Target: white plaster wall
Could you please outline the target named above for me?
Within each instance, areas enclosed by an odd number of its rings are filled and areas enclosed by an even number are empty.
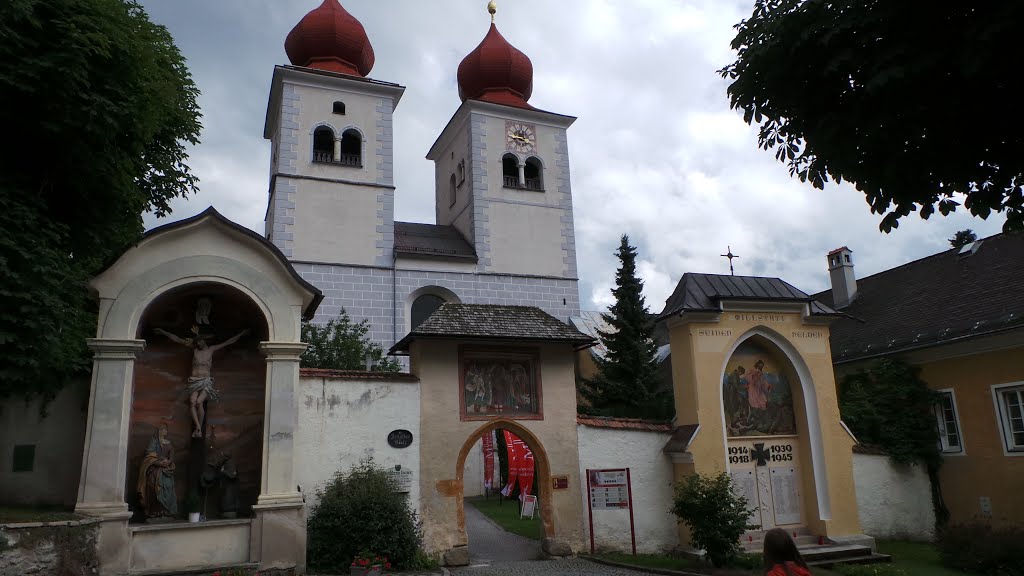
[[[482,439],[476,443],[467,456],[465,465],[463,478],[464,484],[464,496],[468,497],[484,495],[485,491],[484,486],[484,464]]]
[[[376,464],[387,469],[400,464],[403,470],[412,470],[415,474],[408,500],[415,509],[419,510],[420,430],[420,387],[418,382],[396,381],[361,381],[303,377],[300,382],[298,401],[299,419],[295,442],[296,479],[307,501],[307,515],[316,502],[315,489],[323,486],[339,471],[345,472],[362,459],[372,456]],[[412,446],[404,449],[391,448],[387,442],[387,435],[396,428],[411,431],[415,437]]]
[[[902,466],[894,464],[888,456],[860,454],[854,453],[853,458],[854,477],[859,517],[863,532],[876,538],[933,541],[935,520],[931,497],[931,488],[926,469],[921,466]]]
[[[636,544],[638,553],[659,553],[673,550],[680,544],[676,519],[669,511],[673,496],[673,473],[671,461],[662,451],[670,435],[665,433],[596,428],[580,425],[578,429],[580,464],[579,480],[583,494],[585,536],[589,547],[590,530],[588,519],[589,498],[586,474],[586,469],[630,469]],[[593,510],[595,546],[597,550],[631,551],[631,537],[628,510]]]
[[[565,268],[562,249],[563,233],[561,218],[564,212],[560,209],[524,204],[517,204],[492,201],[490,205],[490,230],[491,258],[493,269],[506,273],[551,276],[562,276]]]
[[[378,188],[310,180],[302,182],[295,208],[294,249],[294,259],[315,262],[342,262],[351,264],[374,265],[377,257],[377,216],[379,197],[385,190]]]
[[[76,500],[81,466],[87,415],[85,410],[88,393],[88,386],[72,386],[60,392],[55,399],[46,406],[47,415],[42,417],[40,401],[25,402],[19,399],[10,399],[0,403],[0,505],[21,506],[51,506],[72,507]],[[35,445],[34,471],[13,473],[13,454],[15,445]]]

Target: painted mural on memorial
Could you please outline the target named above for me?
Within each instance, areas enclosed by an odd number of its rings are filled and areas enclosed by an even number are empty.
[[[796,434],[793,399],[789,383],[774,356],[758,345],[748,341],[739,346],[727,364],[723,377],[723,403],[728,437],[772,436]]]
[[[539,387],[535,372],[535,357],[527,354],[485,354],[469,352],[463,355],[462,370],[463,415],[467,417],[478,416],[482,417],[504,415],[531,415],[540,413]]]

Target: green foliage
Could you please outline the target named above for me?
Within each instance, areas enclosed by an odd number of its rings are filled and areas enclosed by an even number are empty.
[[[926,465],[930,479],[937,526],[944,526],[950,515],[944,503],[938,478],[938,470],[942,463],[934,407],[939,398],[919,376],[918,368],[892,358],[882,358],[866,369],[843,377],[839,386],[839,405],[842,418],[860,442],[881,448],[896,462],[902,464],[920,463]]]
[[[1024,21],[1024,3],[1011,0],[937,4],[924,11],[916,3],[851,0],[756,0],[751,17],[740,22],[732,46],[738,58],[719,72],[732,81],[728,89],[732,107],[743,111],[745,122],[760,124],[759,144],[789,166],[790,174],[821,189],[829,179],[852,182],[865,195],[873,213],[885,214],[879,227],[887,233],[912,211],[927,219],[937,210],[945,216],[959,205],[953,194],[966,193],[965,207],[976,217],[986,218],[993,212],[1006,212],[1005,230],[1024,228],[1024,116],[1005,112],[1017,107],[1023,84],[1019,75],[1006,74],[1002,56],[1019,52],[1018,22]]]
[[[869,368],[844,376],[839,385],[839,405],[842,418],[860,442],[882,448],[893,460],[901,464],[941,462],[934,406],[938,397],[919,376],[919,369],[896,359],[886,358],[873,363]]]
[[[739,541],[745,531],[757,527],[748,524],[750,515],[754,512],[746,498],[733,491],[730,478],[726,473],[720,473],[714,477],[695,473],[676,485],[676,492],[671,512],[690,529],[692,542],[698,548],[704,550],[707,558],[716,568],[734,564],[742,553]]]
[[[371,341],[367,336],[370,324],[365,320],[357,323],[353,322],[346,310],[342,308],[337,317],[322,325],[306,322],[302,323],[302,341],[309,345],[301,357],[301,366],[309,368],[361,371],[365,369],[366,354],[370,354],[376,371],[387,372],[398,372],[401,367],[398,362],[385,356],[382,346]]]
[[[628,235],[623,235],[616,254],[620,261],[620,266],[616,274],[616,286],[612,291],[616,301],[601,318],[614,329],[608,332],[598,331],[607,352],[606,356],[595,359],[599,373],[594,378],[582,381],[577,388],[589,406],[581,406],[581,410],[595,415],[669,420],[674,413],[672,394],[658,376],[657,347],[653,339],[654,326],[642,292],[644,283],[636,275],[636,248],[629,245]]]
[[[970,229],[966,229],[956,232],[953,238],[948,240],[953,248],[959,248],[977,241],[977,235]]]
[[[95,331],[95,308],[85,283],[139,238],[143,230],[141,213],[151,211],[162,217],[170,212],[170,200],[196,192],[196,180],[186,164],[186,145],[197,143],[200,130],[197,90],[168,30],[151,22],[140,5],[131,0],[7,0],[0,4],[0,121],[17,140],[0,157],[0,369],[0,396],[52,397],[73,377],[86,371],[89,364],[85,341]]]
[[[1024,548],[1021,544],[1024,540],[1024,529],[1017,527],[994,528],[990,525],[978,523],[972,524],[951,526],[942,531],[938,542],[942,564],[955,570],[995,576],[1024,576]]]
[[[420,551],[422,536],[420,523],[415,512],[409,508],[406,495],[399,492],[394,478],[384,470],[376,466],[371,458],[352,467],[347,474],[337,473],[327,486],[316,491],[318,502],[313,508],[307,524],[308,536],[308,561],[311,568],[326,572],[345,572],[360,552],[370,550],[376,555],[387,556],[398,569],[415,568],[425,560]]]

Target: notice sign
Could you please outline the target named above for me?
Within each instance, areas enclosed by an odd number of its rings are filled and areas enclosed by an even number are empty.
[[[589,514],[591,553],[595,551],[595,541],[593,523],[594,510],[625,510],[629,512],[630,526],[633,554],[636,554],[634,521],[632,507],[630,470],[625,469],[587,470],[587,486],[590,503]]]
[[[397,484],[398,491],[402,493],[409,493],[411,490],[413,482],[413,471],[406,469],[403,470],[401,465],[395,465],[394,469],[388,471]]]

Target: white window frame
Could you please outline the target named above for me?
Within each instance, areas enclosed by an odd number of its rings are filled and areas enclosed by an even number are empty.
[[[999,430],[1004,456],[1024,457],[1024,445],[1013,445],[1013,437],[1010,428],[1010,423],[1008,419],[1008,412],[1002,401],[1002,394],[1011,389],[1017,389],[1024,401],[1024,382],[1005,383],[991,386],[997,426]]]
[[[953,411],[953,415],[957,438],[959,442],[959,447],[953,447],[949,445],[944,412],[944,405],[940,402],[935,405],[934,410],[939,436],[939,446],[941,453],[945,456],[959,456],[967,454],[964,444],[964,439],[963,428],[961,424],[960,413],[957,404],[954,389],[948,388],[949,389],[935,390],[938,394],[949,397]]]

